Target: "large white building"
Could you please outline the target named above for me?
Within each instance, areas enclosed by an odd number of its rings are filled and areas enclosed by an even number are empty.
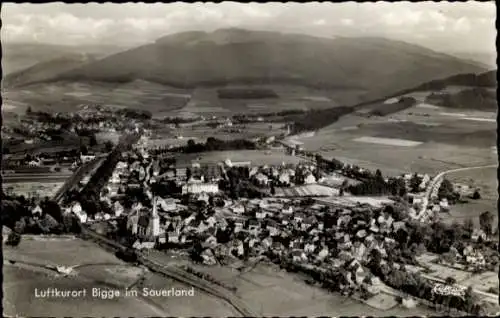
[[[209,193],[215,193],[219,192],[219,187],[217,183],[186,183],[182,188],[182,194],[190,194]]]

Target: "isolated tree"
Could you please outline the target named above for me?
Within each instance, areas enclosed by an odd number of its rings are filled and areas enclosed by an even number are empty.
[[[26,109],[26,114],[31,114],[32,113],[32,109],[31,106],[28,106],[27,111]]]
[[[375,177],[377,181],[382,182],[384,182],[384,179],[382,174],[380,170],[381,169],[377,169],[375,173]]]
[[[419,192],[419,187],[422,181],[422,177],[421,179],[416,173],[411,177],[410,182],[410,188],[411,192],[415,193]]]
[[[85,145],[81,145],[80,147],[80,151],[83,155],[87,155],[88,153],[88,147]]]
[[[481,199],[481,194],[480,196],[479,190],[475,190],[472,196],[472,199],[476,200]]]
[[[114,145],[111,141],[106,141],[104,144],[106,153],[107,152],[111,152],[113,150],[114,146]]]
[[[472,219],[469,218],[465,220],[463,226],[464,230],[470,235],[471,235],[474,229],[474,223]]]
[[[19,245],[21,241],[21,235],[18,233],[14,231],[12,231],[8,236],[7,240],[6,241],[6,245],[10,246],[15,247]]]
[[[95,135],[96,134],[92,134],[90,137],[89,141],[89,145],[92,147],[96,146],[97,144],[97,139]]]
[[[63,214],[61,209],[58,203],[54,201],[50,200],[47,200],[42,203],[41,207],[44,214],[48,214],[54,218],[57,222],[62,222],[63,220]]]
[[[445,284],[449,285],[453,285],[456,284],[456,279],[453,277],[450,276],[445,279]]]
[[[441,200],[441,198],[445,198],[449,199],[455,197],[453,196],[454,192],[454,188],[453,185],[448,179],[444,179],[442,182],[438,191],[438,196]]]
[[[487,235],[491,235],[492,233],[492,231],[494,216],[490,211],[486,211],[480,215],[479,219],[480,223],[480,227]]]

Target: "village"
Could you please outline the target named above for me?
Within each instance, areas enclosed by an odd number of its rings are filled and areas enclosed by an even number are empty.
[[[430,294],[463,297],[473,293],[491,306],[497,290],[494,281],[485,288],[462,286],[457,278],[438,275],[445,268],[453,268],[464,273],[494,273],[499,265],[493,231],[488,228],[478,229],[466,224],[454,224],[449,228],[439,222],[440,214],[446,213],[461,198],[472,198],[478,195],[477,190],[461,184],[454,184],[452,193],[447,193],[443,188],[451,185],[447,179],[432,192],[429,187],[436,188],[430,175],[407,174],[391,180],[375,174],[385,184],[398,184],[404,186],[393,191],[394,195],[376,196],[356,196],[349,192],[360,187],[361,181],[346,176],[365,172],[361,167],[343,166],[333,172],[322,168],[313,160],[303,160],[298,164],[260,165],[249,162],[232,162],[230,157],[221,162],[201,163],[195,160],[191,162],[177,162],[174,157],[153,155],[145,146],[148,138],[143,135],[134,150],[125,153],[100,195],[101,205],[107,207],[92,214],[86,213],[79,202],[68,202],[66,209],[79,217],[81,223],[87,224],[99,234],[115,239],[137,250],[180,251],[191,260],[209,266],[223,266],[237,260],[266,258],[284,266],[322,272],[341,271],[341,278],[333,289],[349,295],[360,293],[366,299],[378,293],[404,289],[401,295],[406,305],[411,306],[409,295],[419,298],[429,298],[405,290],[404,281],[394,282],[390,275],[383,282],[372,272],[388,267],[394,276],[397,271],[419,275],[435,283]],[[324,285],[325,276],[318,280]]]
[[[452,207],[480,197],[480,190],[465,184],[452,183],[441,176],[413,173],[390,177],[333,159],[327,160],[316,154],[304,151],[299,143],[281,136],[265,138],[259,142],[258,151],[268,156],[271,151],[284,160],[265,164],[229,157],[219,160],[208,160],[196,155],[198,150],[236,145],[208,138],[205,145],[188,141],[183,147],[160,147],[151,142],[154,132],[143,125],[124,118],[125,126],[99,125],[93,128],[110,131],[118,129],[142,134],[132,149],[117,152],[116,164],[111,165],[112,171],[102,187],[89,186],[89,177],[84,178],[60,202],[63,216],[76,216],[78,223],[103,236],[143,253],[154,250],[167,255],[175,251],[196,264],[208,266],[225,266],[236,261],[266,260],[277,264],[288,271],[308,273],[311,278],[308,282],[366,300],[381,293],[396,295],[405,306],[415,306],[416,302],[428,301],[433,304],[436,297],[456,297],[469,300],[453,305],[446,299],[444,305],[466,312],[480,313],[497,301],[498,287],[494,279],[498,268],[497,235],[498,229],[494,230],[490,216],[486,215],[479,228],[469,223],[447,225],[440,221]],[[44,211],[51,204],[46,200],[31,198],[25,203],[32,216],[13,227],[18,231],[38,225],[38,231],[49,233],[61,226]],[[99,152],[83,154],[73,156],[73,169],[95,160]],[[477,288],[467,273],[490,277]],[[407,286],[404,275],[413,275],[414,286]],[[443,277],[444,269],[452,269],[460,274]],[[489,306],[470,301],[473,296]],[[429,294],[422,294],[423,286],[428,286]],[[79,193],[95,193],[91,198]],[[39,162],[32,158],[28,166]],[[234,154],[246,151],[236,148]],[[92,191],[82,192],[90,187]]]

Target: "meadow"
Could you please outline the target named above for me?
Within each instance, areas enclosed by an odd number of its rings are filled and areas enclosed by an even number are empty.
[[[436,107],[432,105],[419,105],[385,117],[363,117],[353,114],[345,116],[335,123],[306,138],[299,138],[306,150],[319,151],[325,158],[334,157],[345,162],[358,165],[369,169],[379,169],[386,174],[393,175],[409,172],[434,173],[444,170],[463,167],[496,164],[497,156],[490,148],[496,144],[496,123],[490,122],[497,115],[493,113],[462,110],[458,111]],[[489,121],[466,120],[470,117],[485,118]],[[461,113],[465,116],[456,116]]]
[[[101,104],[109,107],[143,109],[150,111],[157,118],[169,116],[182,116],[187,117],[206,114],[219,115],[266,112],[270,110],[277,111],[296,109],[321,109],[355,103],[360,92],[355,90],[325,90],[308,88],[296,85],[247,85],[243,88],[259,88],[268,89],[276,92],[279,98],[251,99],[219,99],[216,88],[181,89],[142,80],[136,80],[128,83],[94,82],[56,82],[30,85],[19,88],[6,88],[3,94],[4,103],[10,106],[10,111],[23,112],[30,106],[36,111],[52,111],[65,112],[74,110],[80,104]]]
[[[228,267],[215,267],[195,266],[196,270],[207,273],[226,284],[238,287],[236,294],[263,316],[363,316],[369,311],[372,316],[392,316],[432,315],[437,313],[427,308],[419,306],[412,309],[407,309],[397,306],[384,310],[378,309],[350,298],[341,296],[335,293],[331,293],[318,287],[307,285],[303,276],[288,273],[281,270],[275,266],[262,263],[255,266],[250,266],[250,270],[245,269],[241,272]],[[376,307],[380,307],[378,303]]]
[[[237,151],[218,151],[202,153],[182,154],[176,157],[178,162],[187,162],[196,161],[201,163],[199,164],[211,164],[226,161],[224,160],[229,159],[233,162],[245,162],[249,161],[253,164],[260,165],[280,165],[283,163],[297,164],[303,160],[298,157],[288,155],[281,151],[277,150],[273,151],[257,150],[239,150]]]

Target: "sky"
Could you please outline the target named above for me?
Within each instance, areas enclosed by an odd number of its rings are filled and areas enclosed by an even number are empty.
[[[397,3],[358,3],[354,2],[336,3],[238,3],[234,2],[210,3],[162,3],[150,4],[138,3],[116,4],[66,4],[58,2],[43,4],[27,4],[3,3],[1,13],[2,22],[1,39],[6,42],[36,42],[73,45],[84,44],[111,44],[133,46],[153,41],[160,37],[177,32],[197,30],[211,31],[221,28],[233,27],[250,29],[300,33],[324,37],[345,36],[377,36],[400,40],[425,46],[441,52],[471,52],[494,53],[496,34],[495,22],[496,18],[495,2],[422,2],[412,3],[404,1]]]

